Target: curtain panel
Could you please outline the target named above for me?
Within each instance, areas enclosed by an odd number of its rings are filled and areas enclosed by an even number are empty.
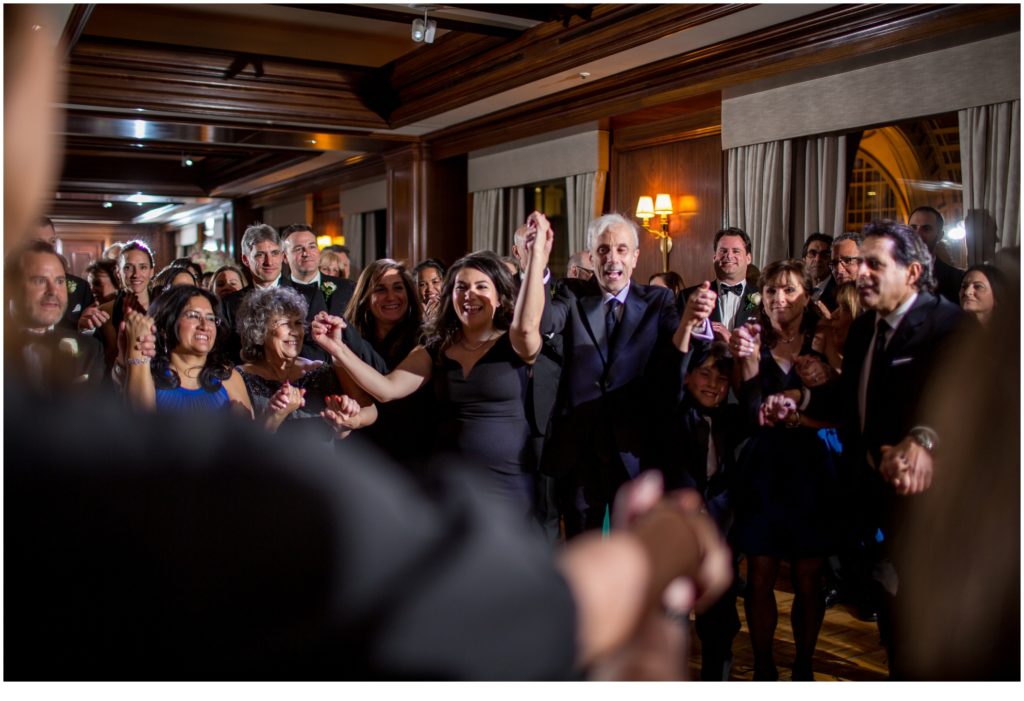
[[[502,188],[473,192],[472,251],[490,250],[500,254],[504,251],[510,249],[510,245],[506,245],[506,238],[504,234],[508,223],[503,192]]]
[[[364,269],[371,260],[367,260],[367,255],[374,256],[375,247],[364,247],[363,214],[350,214],[343,217],[343,232],[346,244],[350,251],[350,266]]]
[[[607,177],[607,171],[596,171],[566,177],[567,217],[567,254],[571,255],[586,248],[586,233],[590,222],[601,214]]]
[[[963,186],[963,203],[968,241],[969,260],[971,264],[992,260],[999,249],[1020,246],[1020,216],[1019,212],[1020,176],[1020,99],[1006,102],[965,109],[958,112]]]
[[[834,236],[843,232],[845,225],[847,154],[847,136],[841,135],[778,141],[727,149],[727,225],[743,229],[751,237],[753,262],[759,269],[771,262],[801,255],[803,243],[809,234],[819,232]]]

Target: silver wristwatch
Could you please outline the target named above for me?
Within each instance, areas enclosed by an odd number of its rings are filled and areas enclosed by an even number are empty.
[[[916,426],[910,430],[908,435],[916,442],[930,453],[933,453],[938,443],[938,437],[935,431],[930,428],[923,426]]]

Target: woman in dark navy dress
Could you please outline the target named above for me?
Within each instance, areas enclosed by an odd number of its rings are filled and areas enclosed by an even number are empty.
[[[343,366],[368,393],[382,403],[410,395],[426,383],[432,380],[438,402],[439,423],[434,442],[434,454],[456,453],[469,462],[479,466],[486,479],[487,489],[527,517],[533,509],[533,466],[529,458],[529,430],[523,400],[527,368],[540,352],[539,313],[516,313],[515,287],[507,270],[495,254],[485,251],[464,256],[448,271],[437,317],[427,328],[425,344],[416,347],[389,375],[382,375],[363,362],[341,342],[342,319],[322,314],[313,321],[313,337],[332,353],[335,362]],[[529,257],[535,240],[550,250],[552,235],[546,218],[536,213],[530,216]],[[535,257],[543,276],[543,256]]]
[[[773,590],[782,559],[790,562],[794,594],[792,621],[796,650],[793,679],[812,679],[811,661],[824,614],[823,583],[824,563],[837,548],[836,495],[837,475],[829,445],[818,432],[823,427],[796,413],[796,420],[784,425],[759,425],[765,400],[786,391],[797,397],[802,386],[798,371],[810,354],[818,318],[809,302],[812,285],[801,260],[788,260],[769,264],[761,275],[762,305],[758,324],[748,324],[735,332],[730,343],[740,377],[738,397],[755,432],[740,455],[735,493],[736,520],[733,531],[736,548],[747,556],[748,568],[745,604],[755,659],[755,679],[770,680],[778,678],[771,649],[778,615]]]

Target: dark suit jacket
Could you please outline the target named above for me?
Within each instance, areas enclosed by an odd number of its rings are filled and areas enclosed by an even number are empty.
[[[30,334],[14,326],[9,317],[5,338],[5,369],[9,376],[18,378],[37,394],[46,397],[59,397],[71,390],[98,388],[102,382],[105,369],[103,346],[97,339],[57,324],[52,331],[42,335]],[[29,362],[24,351],[27,344],[35,344],[34,362]]]
[[[595,448],[611,465],[620,462],[630,477],[639,473],[639,460],[652,417],[671,408],[680,398],[679,377],[684,356],[670,343],[679,321],[672,295],[667,289],[631,283],[609,359],[602,348],[605,334],[605,311],[602,294],[595,280],[565,279],[558,281],[553,298],[546,304],[541,329],[543,334],[558,333],[562,338],[563,364],[552,426],[541,469],[550,474],[559,474],[587,457],[586,450]]]
[[[66,277],[68,289],[68,304],[65,314],[60,323],[64,327],[77,331],[78,321],[83,311],[94,303],[95,298],[87,281],[77,276],[68,274]]]
[[[743,298],[737,310],[733,328],[738,327],[751,320],[756,320],[758,307],[749,301],[749,296],[758,290],[748,280],[743,292]],[[685,309],[688,298],[693,292],[698,289],[699,285],[683,289],[677,301],[677,307],[680,317]],[[716,303],[716,307],[709,318],[710,321],[722,323],[721,312],[721,305]],[[711,283],[711,290],[721,297],[720,281],[716,280]]]
[[[965,272],[948,264],[940,259],[934,258],[933,272],[936,282],[937,292],[957,306],[959,306],[959,294],[961,285]]]
[[[891,488],[884,484],[876,471],[866,469],[869,454],[875,465],[880,464],[880,446],[896,444],[906,437],[910,429],[922,423],[922,397],[936,382],[951,381],[934,375],[939,362],[954,343],[954,337],[959,330],[972,327],[972,322],[957,306],[930,293],[921,292],[889,341],[878,376],[869,379],[865,428],[861,432],[858,396],[864,362],[874,335],[876,312],[868,312],[857,318],[851,326],[845,348],[841,378],[838,387],[812,391],[812,401],[807,413],[815,417],[830,403],[835,410],[832,416],[840,420],[840,435],[846,459],[854,470],[862,471],[865,477],[862,481],[864,509],[884,526],[890,525],[892,510],[897,507]],[[838,389],[838,395],[831,395],[832,389]]]
[[[818,298],[826,307],[828,310],[833,311],[836,307],[836,291],[838,286],[835,279],[832,275],[829,275],[828,280],[821,294]]]

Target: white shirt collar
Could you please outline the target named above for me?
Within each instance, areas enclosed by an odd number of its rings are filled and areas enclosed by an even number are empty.
[[[254,280],[254,287],[258,289],[266,289],[274,287],[278,287],[280,285],[281,275],[279,275],[271,284],[261,285],[255,282],[255,276],[253,276]]]
[[[624,304],[629,293],[630,284],[627,284],[624,288],[614,295],[603,291],[603,296],[602,303],[605,304],[613,298],[617,300],[620,304]]]
[[[906,301],[895,310],[883,318],[892,330],[897,329],[905,316],[913,305],[918,297],[918,293],[914,292]]]
[[[312,280],[306,282],[299,280],[293,275],[291,277],[292,282],[297,284],[308,285],[316,284],[319,288],[321,285],[322,280],[320,271],[318,270],[316,274]]]

